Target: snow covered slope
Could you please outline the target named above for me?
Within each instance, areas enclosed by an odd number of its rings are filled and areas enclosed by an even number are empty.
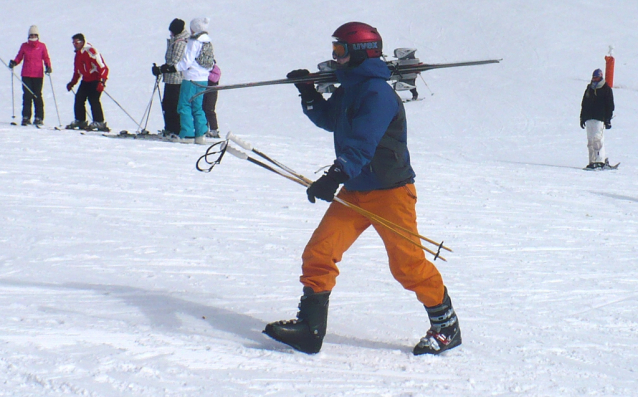
[[[423,101],[406,104],[411,154],[418,179],[420,232],[455,249],[446,263],[437,261],[458,312],[464,345],[440,357],[413,357],[410,350],[429,327],[424,308],[389,275],[382,241],[368,230],[345,255],[338,284],[331,296],[328,333],[321,353],[308,357],[261,335],[265,323],[294,317],[300,293],[300,253],[328,204],[308,204],[303,188],[245,161],[227,157],[210,175],[195,171],[195,162],[205,149],[201,146],[113,139],[68,132],[9,126],[12,110],[10,73],[0,74],[0,308],[0,396],[177,396],[312,395],[331,396],[638,395],[638,335],[638,134],[638,56],[635,51],[638,2],[552,1],[297,1],[139,2],[34,1],[1,3],[0,56],[6,61],[14,57],[31,24],[37,24],[52,57],[54,85],[62,124],[71,122],[73,97],[63,89],[71,77],[73,53],[70,36],[80,31],[102,52],[112,71],[106,90],[134,117],[140,118],[153,92],[152,62],[162,63],[170,20],[208,16],[223,84],[280,78],[292,69],[309,68],[330,57],[332,31],[346,21],[361,20],[379,28],[387,55],[396,47],[416,47],[421,60],[432,63],[501,58],[501,64],[425,72],[418,85]],[[217,108],[222,132],[230,131],[308,177],[333,160],[331,136],[313,127],[301,112],[294,86],[277,86],[221,92]],[[610,162],[623,164],[615,172],[583,172],[587,162],[586,135],[577,125],[581,97],[593,69],[602,68],[609,44],[616,48],[616,115],[605,139]],[[137,127],[110,99],[103,97],[106,119],[115,130]],[[49,79],[44,89],[47,125],[58,125]],[[151,132],[163,126],[157,102],[148,125]],[[20,117],[20,87],[14,82],[16,117]]]

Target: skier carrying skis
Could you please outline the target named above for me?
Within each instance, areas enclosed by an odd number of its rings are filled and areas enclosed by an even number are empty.
[[[109,70],[101,54],[91,44],[86,42],[83,34],[79,33],[72,36],[72,43],[75,49],[74,68],[74,72],[72,80],[66,85],[67,91],[71,91],[80,79],[82,80],[75,96],[75,102],[74,106],[75,120],[65,128],[69,129],[80,129],[104,131],[109,131],[104,118],[100,97],[105,88]],[[86,110],[85,105],[87,98],[91,108],[93,122],[89,125],[86,120]]]
[[[164,87],[164,96],[162,102],[162,106],[164,118],[164,127],[162,134],[166,137],[172,135],[178,135],[180,130],[180,117],[177,111],[177,107],[180,94],[180,88],[182,81],[182,72],[172,72],[162,73],[159,66],[152,66],[152,72],[154,76],[163,75]],[[175,18],[169,25],[170,38],[167,41],[167,47],[165,57],[165,64],[173,66],[177,64],[183,57],[189,33],[184,29],[185,23],[182,19]]]
[[[31,124],[32,106],[36,109],[33,124],[42,126],[44,117],[44,104],[42,96],[43,79],[44,73],[49,74],[52,72],[51,64],[46,45],[39,41],[39,31],[37,25],[33,25],[29,27],[28,36],[28,41],[22,44],[18,53],[14,60],[10,60],[9,65],[11,69],[18,65],[24,60],[24,62],[21,73],[23,84],[23,90],[22,127]]]
[[[615,107],[612,88],[606,83],[601,69],[596,69],[592,75],[591,83],[587,85],[581,104],[580,125],[581,129],[586,129],[587,133],[589,156],[589,163],[586,168],[593,169],[610,167],[608,160],[605,156],[604,139],[604,129],[611,129],[611,121]]]
[[[171,140],[175,142],[186,143],[206,144],[204,136],[208,131],[206,116],[202,107],[203,98],[201,94],[191,101],[192,97],[206,89],[209,72],[214,66],[213,46],[207,33],[209,18],[195,18],[190,23],[191,35],[187,42],[183,57],[177,65],[163,64],[160,68],[161,73],[169,73],[182,72],[183,78],[180,89],[180,93],[177,110],[180,116],[180,131],[179,136],[171,135]]]
[[[351,22],[343,25],[334,32],[333,57],[341,67],[336,72],[340,86],[326,101],[311,83],[298,83],[303,111],[317,126],[334,133],[335,161],[325,174],[307,188],[308,201],[314,203],[316,198],[332,202],[314,233],[303,252],[301,282],[304,287],[296,320],[269,323],[263,333],[304,353],[319,353],[326,332],[329,296],[339,273],[337,265],[343,254],[371,224],[384,242],[392,274],[406,289],[414,291],[418,300],[425,306],[431,325],[427,333],[414,348],[413,354],[439,354],[462,343],[459,323],[440,273],[432,262],[427,260],[422,250],[394,233],[341,204],[332,201],[339,186],[344,185],[336,196],[357,205],[417,234],[415,203],[417,198],[407,144],[407,130],[405,110],[401,99],[386,82],[391,73],[382,59],[382,38],[373,26],[358,22]],[[308,75],[308,70],[294,70],[288,74],[288,79]]]

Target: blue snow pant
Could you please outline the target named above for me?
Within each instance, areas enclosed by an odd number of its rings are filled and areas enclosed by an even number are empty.
[[[177,109],[180,116],[180,138],[190,138],[202,136],[208,131],[206,116],[202,108],[203,95],[196,97],[193,101],[188,102],[193,96],[203,91],[207,88],[207,81],[196,82],[183,80],[181,84],[179,99]],[[194,83],[200,84],[200,87]]]

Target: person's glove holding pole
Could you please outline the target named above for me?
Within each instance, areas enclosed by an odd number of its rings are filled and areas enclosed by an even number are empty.
[[[315,100],[318,96],[322,96],[317,91],[313,82],[306,82],[304,83],[295,83],[294,85],[298,90],[303,102],[311,102]],[[287,74],[286,78],[293,79],[307,76],[311,73],[306,69],[298,69],[292,71]]]
[[[333,201],[336,192],[340,184],[344,183],[349,179],[348,175],[344,172],[341,163],[335,162],[326,173],[308,187],[307,192],[308,200],[312,203],[316,202],[315,198],[318,198],[328,202]]]
[[[177,72],[175,66],[166,64],[164,64],[159,67],[161,73],[173,73]]]

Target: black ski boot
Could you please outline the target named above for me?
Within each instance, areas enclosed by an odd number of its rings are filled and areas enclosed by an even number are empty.
[[[75,120],[65,127],[65,129],[69,129],[71,130],[76,129],[85,130],[88,125],[87,121],[83,121]]]
[[[413,351],[414,355],[430,354],[437,355],[447,350],[454,348],[462,343],[461,332],[459,327],[459,323],[446,288],[443,302],[439,305],[432,307],[425,307],[429,316],[431,324],[431,328],[415,347]]]
[[[286,321],[280,321],[268,324],[263,332],[267,335],[278,341],[286,344],[299,351],[310,354],[318,353],[322,346],[323,339],[326,333],[328,308],[330,291],[318,293],[314,293],[311,287],[303,287],[304,294],[301,298],[297,315],[297,319]]]
[[[103,121],[101,122],[94,121],[87,126],[86,126],[85,130],[88,131],[93,131],[110,132],[110,128],[108,128],[107,123]]]

